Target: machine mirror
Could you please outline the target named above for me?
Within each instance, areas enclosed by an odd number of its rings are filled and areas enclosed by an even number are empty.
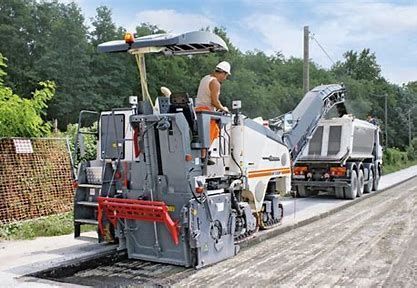
[[[136,96],[129,96],[129,103],[132,105],[137,105],[138,103],[138,97]]]
[[[293,117],[292,113],[288,113],[284,115],[283,128],[284,133],[289,132],[292,130],[293,124]]]
[[[233,100],[232,103],[232,110],[241,109],[241,101],[239,100]]]

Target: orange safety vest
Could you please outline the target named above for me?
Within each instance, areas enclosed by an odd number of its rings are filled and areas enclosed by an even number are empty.
[[[220,136],[220,129],[218,124],[216,120],[212,119],[210,122],[210,144],[217,138]],[[196,111],[207,111],[211,112],[213,111],[210,107],[206,106],[200,106],[195,108]]]

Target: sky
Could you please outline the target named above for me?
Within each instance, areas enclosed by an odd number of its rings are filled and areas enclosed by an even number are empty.
[[[324,68],[330,68],[334,62],[343,60],[343,53],[349,50],[360,51],[364,48],[370,48],[375,54],[383,76],[389,81],[400,85],[417,79],[417,1],[354,1],[326,0],[328,1],[268,0],[251,1],[247,0],[211,0],[199,1],[173,0],[169,1],[152,0],[74,0],[82,9],[88,26],[90,17],[94,17],[96,6],[105,5],[112,10],[114,22],[132,32],[139,23],[150,23],[168,32],[180,33],[198,30],[204,27],[224,27],[234,46],[243,52],[258,49],[269,55],[280,51],[287,59],[292,56],[302,58],[303,52],[303,27],[308,25],[312,35],[328,54],[328,57],[314,40],[310,40],[310,59]]]

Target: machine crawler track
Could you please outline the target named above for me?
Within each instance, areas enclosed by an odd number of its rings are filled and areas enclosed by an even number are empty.
[[[255,234],[259,229],[257,229],[253,231],[248,231],[236,237],[235,238],[235,243],[237,244],[241,243],[251,236]]]
[[[265,223],[264,221],[263,223],[260,227],[261,230],[267,230],[275,227],[281,224],[282,223],[281,219],[272,219]]]

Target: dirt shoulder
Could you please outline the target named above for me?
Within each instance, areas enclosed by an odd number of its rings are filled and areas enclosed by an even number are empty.
[[[277,286],[362,286],[417,287],[417,237],[415,233],[417,224],[417,179],[415,178],[396,187],[364,200],[331,216],[261,243],[242,252],[235,257],[213,266],[196,272],[177,284],[179,286]]]

